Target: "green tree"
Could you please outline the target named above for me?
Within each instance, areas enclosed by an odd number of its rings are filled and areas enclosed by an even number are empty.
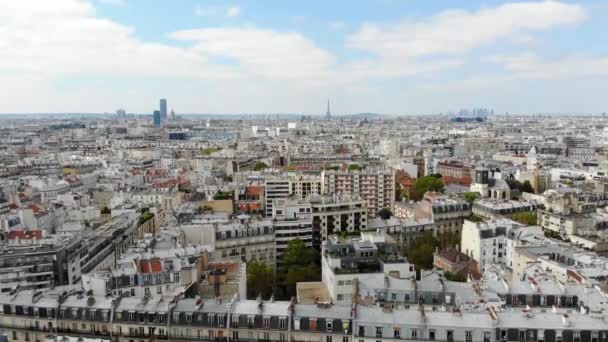
[[[531,184],[527,179],[522,185],[520,189],[521,192],[534,193],[534,190]]]
[[[254,166],[254,171],[260,171],[265,169],[268,168],[268,165],[263,162],[258,161]]]
[[[411,249],[408,254],[408,260],[415,265],[417,269],[428,269],[432,268],[433,264],[433,256],[435,248],[439,246],[439,242],[433,236],[431,232],[428,232],[416,238]]]
[[[363,167],[357,164],[352,164],[348,165],[348,170],[351,171],[359,171],[363,169]]]
[[[524,192],[532,193],[535,191],[534,190],[531,184],[528,180],[524,181],[523,183],[513,179],[507,179],[506,181],[509,186],[512,190],[516,189],[523,193]]]
[[[295,294],[295,285],[299,282],[321,281],[321,272],[319,267],[315,264],[311,264],[306,266],[294,266],[289,268],[286,275],[286,283],[289,289]]]
[[[458,282],[467,282],[467,278],[464,275],[460,274],[456,274],[449,272],[446,271],[444,274],[446,279],[451,281]]]
[[[283,263],[287,268],[294,266],[303,266],[311,264],[316,262],[317,257],[318,253],[312,248],[306,246],[304,241],[299,239],[295,239],[288,242],[288,245],[284,252],[282,257]]]
[[[387,220],[391,218],[393,214],[392,213],[388,208],[382,208],[377,212],[377,216],[383,219],[383,220]]]
[[[319,253],[314,249],[305,245],[304,241],[298,239],[290,240],[282,256],[284,268],[279,276],[285,286],[286,293],[286,297],[289,298],[296,295],[296,286],[297,282],[317,281],[321,281],[321,270],[318,263],[318,259]]]
[[[201,154],[207,156],[208,156],[218,151],[219,149],[217,148],[209,147],[201,150]]]
[[[232,199],[233,195],[233,193],[231,192],[226,192],[218,191],[218,192],[214,194],[213,199],[216,200],[223,200]]]
[[[440,192],[444,190],[444,185],[440,178],[430,175],[426,176],[420,178],[416,180],[413,186],[413,193],[414,199],[419,200],[423,197],[426,192],[431,191],[435,191]]]
[[[533,212],[520,212],[512,214],[512,218],[513,220],[522,224],[529,225],[536,225],[537,223],[537,217],[535,213]]]
[[[470,204],[471,204],[477,199],[478,195],[478,193],[476,192],[465,192],[464,195],[464,199]]]
[[[247,294],[248,298],[255,298],[260,295],[264,298],[268,298],[272,295],[275,278],[273,267],[257,261],[254,261],[247,264]]]

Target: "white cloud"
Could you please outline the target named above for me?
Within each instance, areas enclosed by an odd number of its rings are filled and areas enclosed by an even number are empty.
[[[520,78],[551,79],[561,79],[594,76],[608,76],[608,56],[596,57],[598,56],[577,55],[569,56],[553,61],[548,61],[544,60],[534,53],[529,52],[513,56],[493,56],[485,59],[485,61],[501,65],[505,70],[509,72],[511,77]]]
[[[451,10],[442,12],[428,19],[419,21],[405,20],[398,24],[390,26],[384,26],[376,24],[366,24],[357,32],[348,38],[348,43],[350,47],[366,50],[384,58],[407,58],[449,53],[462,53],[481,46],[497,42],[503,39],[530,41],[529,32],[549,29],[556,26],[577,24],[586,18],[586,13],[583,6],[552,1],[536,2],[509,3],[493,8],[486,8],[473,12],[458,10]]]
[[[0,0],[0,93],[5,94],[4,110],[35,109],[40,111],[111,110],[115,107],[127,106],[131,110],[149,111],[149,96],[167,96],[189,105],[190,111],[279,111],[299,110],[310,111],[309,102],[316,108],[318,100],[336,92],[353,100],[342,111],[374,109],[364,106],[367,101],[388,106],[395,103],[387,101],[386,89],[364,81],[432,74],[466,63],[462,55],[432,58],[434,54],[465,51],[499,40],[530,41],[533,31],[559,25],[575,23],[584,18],[584,12],[579,6],[550,2],[546,3],[505,5],[476,12],[449,12],[419,22],[388,27],[366,25],[348,40],[349,45],[372,52],[373,58],[360,58],[340,63],[338,58],[302,34],[254,27],[231,27],[184,30],[168,33],[165,38],[177,40],[180,44],[150,43],[138,38],[133,27],[98,17],[91,0],[17,1]],[[518,60],[495,57],[490,62],[498,63],[514,74],[533,74],[535,68],[546,74],[559,68],[550,62],[529,56]],[[606,60],[578,57],[561,64],[572,70],[583,65],[584,75],[591,75],[593,70],[604,70]],[[196,8],[199,15],[228,16],[230,7]],[[118,77],[134,81],[135,86],[117,84],[99,85]],[[84,84],[69,80],[80,76],[95,78],[95,82]],[[474,32],[468,21],[483,25],[484,34]],[[451,40],[460,35],[473,36],[456,45]],[[53,84],[58,80],[71,85],[61,88]],[[156,81],[143,84],[135,82],[149,78]],[[232,15],[241,14],[241,8],[232,11]],[[508,19],[498,20],[496,12]],[[524,13],[516,15],[513,7]],[[410,36],[414,31],[421,34],[415,37]],[[532,24],[530,17],[539,21]],[[431,30],[436,21],[436,31]]]
[[[126,5],[126,0],[97,0],[101,3],[109,5],[123,6]]]
[[[253,28],[217,28],[186,30],[172,33],[170,37],[179,40],[193,42],[192,50],[204,55],[211,55],[231,58],[239,62],[240,66],[249,72],[263,77],[278,78],[313,78],[324,77],[329,71],[333,58],[331,54],[315,45],[312,41],[297,33],[282,33],[271,30]]]
[[[232,18],[240,16],[241,12],[241,7],[237,5],[232,6],[216,7],[203,7],[197,6],[194,11],[195,15],[200,16],[206,17],[223,16]]]
[[[240,6],[231,6],[226,9],[226,16],[231,17],[237,17],[241,14],[241,10]]]
[[[339,31],[343,30],[346,28],[346,24],[342,21],[333,21],[329,23],[329,27],[334,30]]]

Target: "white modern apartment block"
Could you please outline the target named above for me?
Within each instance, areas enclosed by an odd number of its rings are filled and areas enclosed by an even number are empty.
[[[265,212],[267,217],[272,216],[273,209],[273,200],[278,199],[284,199],[290,197],[298,199],[305,199],[313,195],[317,195],[321,194],[322,188],[322,182],[320,177],[308,175],[291,175],[289,176],[279,176],[266,178],[265,183]]]
[[[352,195],[345,195],[339,196],[335,195],[333,196],[314,196],[309,199],[312,207],[313,219],[313,227],[315,231],[319,231],[323,241],[325,241],[329,235],[341,232],[354,232],[367,229],[367,202],[359,197]]]
[[[366,200],[368,212],[371,216],[375,216],[380,209],[385,208],[392,208],[395,196],[395,179],[393,171],[389,170],[372,170],[350,171],[342,171],[326,170],[322,172],[323,186],[323,193],[336,194],[350,194],[357,195]]]

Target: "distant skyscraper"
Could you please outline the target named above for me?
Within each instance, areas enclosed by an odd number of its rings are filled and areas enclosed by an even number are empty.
[[[167,111],[167,100],[165,99],[161,99],[160,102],[160,108],[161,118],[163,122],[165,119],[166,121],[168,112]]]
[[[162,118],[161,111],[157,110],[155,110],[153,115],[154,121],[154,126],[160,128],[161,126]]]
[[[331,119],[330,103],[329,98],[327,104],[326,119]]]

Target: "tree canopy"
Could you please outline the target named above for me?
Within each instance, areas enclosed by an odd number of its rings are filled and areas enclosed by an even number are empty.
[[[232,199],[233,197],[233,193],[231,192],[226,192],[218,191],[218,192],[214,194],[213,199],[216,200],[223,200]]]
[[[260,171],[265,169],[268,168],[268,165],[263,162],[257,161],[253,168],[255,172],[256,171]]]
[[[393,214],[388,208],[382,208],[377,212],[377,216],[383,219],[383,220],[387,220],[391,218]]]
[[[440,178],[433,175],[428,175],[430,176],[425,176],[418,179],[414,182],[412,194],[415,200],[419,200],[423,197],[426,192],[431,191],[435,191],[440,192],[444,190],[444,185]]]
[[[529,225],[536,225],[537,223],[537,217],[535,213],[533,212],[520,212],[512,214],[512,218],[513,220],[522,224]]]
[[[260,295],[264,298],[268,298],[272,295],[275,278],[274,271],[272,267],[258,261],[247,263],[247,294],[248,298],[255,298]]]
[[[439,246],[439,242],[433,236],[432,232],[428,232],[416,238],[413,244],[408,253],[408,260],[415,265],[418,270],[423,269],[428,269],[432,268],[433,264],[433,256],[435,248]]]
[[[318,251],[311,247],[307,247],[303,241],[299,239],[290,240],[282,256],[282,259],[284,268],[282,276],[284,282],[287,298],[289,298],[296,295],[296,285],[298,282],[317,281],[321,281],[321,270],[318,264],[318,259],[319,255]]]
[[[530,182],[527,180],[522,183],[522,182],[512,179],[507,179],[506,181],[509,186],[512,190],[516,189],[523,193],[523,192],[534,193],[534,190]]]
[[[464,199],[470,204],[471,204],[477,199],[478,195],[478,193],[476,192],[465,192],[464,195]]]
[[[218,149],[220,148],[209,147],[201,150],[201,154],[207,156],[208,156],[220,150]]]

